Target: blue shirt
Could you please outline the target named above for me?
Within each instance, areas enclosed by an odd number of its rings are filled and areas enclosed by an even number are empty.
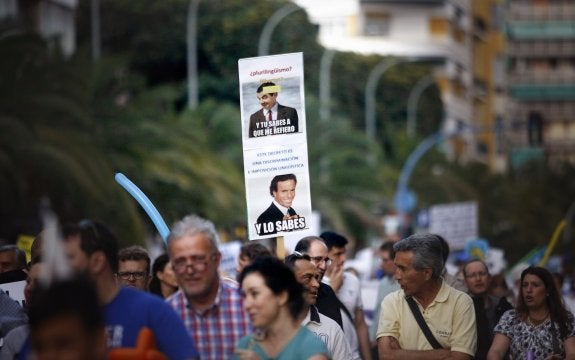
[[[160,298],[145,292],[126,287],[122,287],[114,299],[103,307],[105,317],[108,349],[116,348],[135,347],[138,334],[142,327],[147,327],[151,329],[154,335],[159,351],[166,355],[172,360],[198,358],[198,353],[182,321],[171,307]]]

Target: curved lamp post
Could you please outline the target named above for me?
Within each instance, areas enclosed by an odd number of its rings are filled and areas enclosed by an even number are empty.
[[[320,107],[319,112],[320,122],[325,126],[331,115],[330,111],[331,95],[331,67],[336,51],[329,49],[325,49],[321,59],[319,81],[320,85],[319,98]],[[330,175],[329,170],[330,161],[327,156],[323,155],[320,159],[319,164],[320,174],[319,179],[321,184],[327,184]]]
[[[407,120],[406,129],[408,137],[413,138],[416,132],[417,108],[418,103],[421,95],[426,88],[435,83],[434,75],[430,74],[419,79],[410,92],[408,99],[407,106]]]
[[[100,20],[100,0],[91,0],[91,36],[91,40],[92,60],[99,60],[101,56],[101,43]]]
[[[374,67],[368,76],[368,78],[365,90],[365,130],[367,138],[373,141],[375,138],[375,122],[376,117],[375,112],[375,94],[378,82],[382,75],[391,67],[401,62],[405,62],[407,60],[392,58],[390,59],[386,59],[382,61]]]
[[[197,108],[199,102],[198,79],[197,48],[197,13],[200,0],[190,0],[187,16],[187,48],[188,92],[188,108],[193,109]]]
[[[335,54],[335,50],[331,49],[325,49],[321,59],[320,66],[319,82],[320,82],[319,97],[320,109],[319,114],[321,122],[326,122],[331,116],[330,112],[331,90],[331,67]]]
[[[301,10],[301,8],[292,3],[288,3],[279,9],[270,16],[264,26],[260,35],[258,45],[258,56],[263,56],[269,54],[269,46],[271,38],[272,33],[276,26],[287,16],[296,11]]]

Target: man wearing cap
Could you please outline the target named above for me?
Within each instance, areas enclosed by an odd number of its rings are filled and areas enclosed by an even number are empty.
[[[272,82],[264,82],[257,89],[257,97],[262,108],[250,116],[249,134],[249,138],[270,135],[293,133],[298,133],[298,115],[296,109],[286,106],[280,105],[277,101],[279,86]]]

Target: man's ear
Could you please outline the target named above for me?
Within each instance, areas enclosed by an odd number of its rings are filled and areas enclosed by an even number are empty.
[[[221,261],[222,256],[221,252],[217,251],[214,255],[214,261],[217,262],[218,268],[219,268]]]
[[[93,274],[97,274],[102,272],[107,265],[107,260],[105,255],[104,252],[100,251],[96,251],[91,255],[89,260],[90,268],[90,272]]]
[[[423,270],[425,275],[425,280],[427,281],[431,279],[433,274],[433,269],[431,268],[426,268]]]

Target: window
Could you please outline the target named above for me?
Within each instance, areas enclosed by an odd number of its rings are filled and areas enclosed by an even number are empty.
[[[385,14],[377,13],[378,14],[371,13],[373,14],[366,14],[364,32],[365,36],[388,36],[390,29],[390,19],[389,15]]]

